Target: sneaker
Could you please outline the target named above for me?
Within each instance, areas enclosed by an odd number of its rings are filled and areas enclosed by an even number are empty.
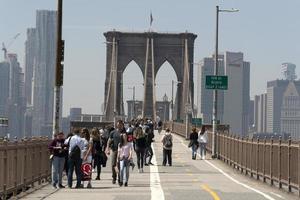
[[[114,178],[112,181],[112,184],[116,184],[116,180]]]
[[[145,163],[145,166],[149,166],[149,164],[147,163]]]
[[[124,185],[126,188],[128,185],[128,183],[126,181]]]
[[[88,183],[87,186],[87,188],[92,188],[92,187],[91,183]]]
[[[55,183],[52,184],[52,185],[54,189],[57,189],[57,187]]]
[[[144,171],[142,167],[141,169],[141,173],[144,173]]]
[[[123,182],[119,182],[119,186],[122,187],[123,186]]]
[[[148,165],[155,165],[151,162],[149,162]]]
[[[61,189],[66,187],[61,184],[58,185],[58,187]]]

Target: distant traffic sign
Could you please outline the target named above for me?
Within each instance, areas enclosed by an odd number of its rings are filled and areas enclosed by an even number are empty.
[[[227,90],[228,88],[228,76],[216,76],[208,75],[210,76],[206,76],[206,86],[205,84],[206,89],[212,89],[223,90]]]
[[[196,127],[200,127],[202,124],[202,118],[192,118],[192,124],[196,126]]]

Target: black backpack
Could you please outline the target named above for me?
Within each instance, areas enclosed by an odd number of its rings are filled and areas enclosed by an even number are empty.
[[[168,136],[165,136],[164,146],[167,148],[172,148],[173,145],[172,140],[172,136],[170,135],[166,135]]]
[[[81,156],[81,150],[78,146],[77,144],[71,151],[69,155],[69,157],[70,159],[75,161],[80,160]],[[68,143],[70,144],[70,142],[72,138],[72,137],[70,138]]]

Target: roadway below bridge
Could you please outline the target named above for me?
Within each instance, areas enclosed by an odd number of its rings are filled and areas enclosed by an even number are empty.
[[[128,187],[119,187],[117,184],[112,186],[111,169],[109,165],[105,168],[102,168],[101,181],[92,181],[93,189],[53,189],[50,184],[22,198],[30,200],[44,199],[49,200],[60,200],[64,199],[77,200],[101,199],[110,200],[200,200],[278,200],[287,199],[285,200],[299,199],[295,194],[291,194],[245,176],[234,170],[220,161],[208,159],[206,160],[200,160],[198,155],[197,160],[191,160],[191,151],[187,146],[188,142],[178,136],[174,135],[173,150],[172,154],[173,158],[173,166],[162,166],[162,145],[160,141],[162,135],[160,135],[156,132],[155,142],[153,143],[155,155],[153,159],[154,166],[144,166],[144,173],[138,173],[136,167],[132,172],[130,169],[130,177]],[[93,174],[93,179],[95,178],[95,174]],[[66,184],[66,179],[63,183]]]

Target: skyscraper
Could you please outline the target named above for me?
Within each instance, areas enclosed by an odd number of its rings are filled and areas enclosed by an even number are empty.
[[[289,80],[273,80],[275,81],[271,81],[267,82],[267,132],[270,133],[281,133],[281,109],[283,97],[284,92],[289,83]]]
[[[205,87],[205,77],[208,75],[213,75],[214,73],[214,58],[212,57],[206,57],[201,61],[198,69],[197,88],[197,105],[198,111],[197,116],[202,118],[204,124],[211,124],[212,122],[212,118],[213,98],[213,90],[207,90]],[[218,121],[219,119],[222,123],[223,121],[223,111],[224,95],[223,91],[219,91],[218,94]],[[224,74],[224,64],[223,60],[224,56],[223,55],[219,55],[220,60],[219,61],[219,69],[220,74]]]
[[[287,80],[291,81],[296,80],[297,77],[295,72],[296,66],[295,64],[289,63],[283,63],[282,66],[282,71],[283,77],[286,81]]]
[[[0,117],[7,117],[7,110],[9,94],[9,82],[10,66],[8,62],[1,62],[0,65]]]
[[[36,42],[36,29],[34,28],[30,28],[28,29],[27,30],[27,39],[25,43],[25,89],[26,101],[27,105],[32,105],[32,86],[33,72],[35,60],[35,56],[36,50],[35,46]]]
[[[24,74],[22,70],[18,61],[17,55],[11,53],[7,55],[7,63],[8,61],[10,67],[9,80],[9,88],[8,107],[8,111],[9,127],[8,125],[9,132],[11,136],[23,137],[24,129],[24,118],[25,108],[24,87]]]
[[[35,33],[36,37],[35,44],[36,50],[34,67],[33,74],[33,118],[32,116],[33,123],[32,130],[34,135],[48,135],[48,136],[52,134],[52,130],[54,102],[54,91],[55,71],[56,49],[56,30],[57,16],[56,11],[38,10],[36,13],[36,28]]]
[[[228,75],[228,90],[218,92],[218,119],[222,123],[230,125],[231,132],[240,135],[248,135],[249,122],[250,80],[250,63],[244,61],[243,53],[239,52],[226,52],[219,56],[219,75]],[[213,90],[209,90],[205,89],[205,79],[207,75],[214,75],[214,60],[213,56],[208,58],[204,58],[199,68],[198,75],[198,91],[197,102],[199,110],[198,116],[203,118],[203,123],[211,123],[213,106]]]
[[[283,94],[283,97],[281,109],[281,123],[280,121],[281,128],[281,132],[290,134],[293,139],[295,139],[299,140],[300,138],[300,82],[298,81],[290,81],[285,90]]]
[[[255,118],[254,116],[255,131],[259,133],[266,133],[267,131],[267,94],[265,93],[263,94],[254,96],[254,108],[255,106],[254,113]]]

